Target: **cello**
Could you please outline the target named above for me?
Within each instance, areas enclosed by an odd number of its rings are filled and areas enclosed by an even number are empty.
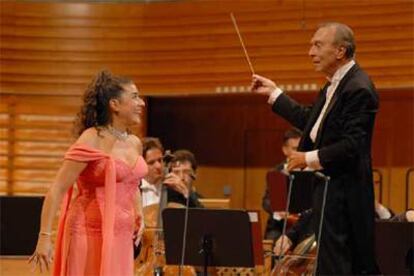
[[[136,264],[135,275],[140,275],[151,276],[156,275],[175,276],[180,274],[179,270],[179,266],[171,265],[166,264],[164,243],[162,229],[156,226],[156,220],[159,207],[157,203],[144,208],[144,217],[147,217],[146,226],[142,238],[142,245],[140,253],[136,260]],[[194,276],[197,274],[192,266],[182,266],[182,275],[187,276]]]
[[[143,208],[145,229],[142,235],[141,244],[142,244],[140,253],[136,259],[135,274],[138,275],[154,275],[156,269],[165,265],[165,259],[162,257],[164,253],[163,251],[162,244],[158,241],[161,239],[160,234],[161,229],[157,227],[157,221],[159,209],[159,204],[153,204]]]
[[[314,234],[307,238],[297,245],[293,251],[284,255],[282,259],[277,262],[275,266],[270,275],[273,276],[289,275],[290,276],[298,276],[313,275],[316,258],[316,254],[317,248],[316,243],[315,236]]]

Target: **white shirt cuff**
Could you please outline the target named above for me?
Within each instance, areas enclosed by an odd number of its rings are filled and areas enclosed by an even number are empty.
[[[273,105],[276,100],[283,92],[279,87],[276,87],[272,93],[270,95],[268,99],[268,104]]]
[[[307,152],[305,153],[305,157],[306,163],[308,167],[314,170],[319,170],[323,169],[323,168],[320,163],[318,155],[318,150],[314,150],[314,151]]]
[[[280,216],[279,212],[273,212],[273,219],[278,221],[282,220],[282,217]]]

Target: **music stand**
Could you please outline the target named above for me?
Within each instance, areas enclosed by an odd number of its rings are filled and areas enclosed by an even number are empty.
[[[40,217],[44,196],[29,197],[21,196],[0,196],[0,256],[27,256],[33,253],[36,247],[37,240],[40,227]]]
[[[189,208],[188,213],[187,232],[184,261],[184,265],[199,266],[204,266],[204,275],[207,275],[207,270],[209,266],[243,267],[254,267],[254,260],[253,247],[251,233],[251,227],[248,212],[240,210],[206,209]],[[167,208],[162,212],[163,222],[166,260],[167,264],[180,265],[181,260],[183,239],[185,209],[177,208]]]

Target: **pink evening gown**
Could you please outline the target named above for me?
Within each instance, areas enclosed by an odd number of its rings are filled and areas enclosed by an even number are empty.
[[[142,218],[138,217],[135,211],[135,197],[138,187],[139,179],[145,176],[148,170],[143,157],[139,156],[132,167],[124,162],[85,144],[77,143],[72,145],[65,155],[65,159],[88,163],[80,175],[77,182],[79,192],[75,199],[71,200],[73,188],[70,188],[63,201],[57,234],[53,275],[64,275],[79,276],[84,275],[121,276],[133,275],[133,231],[142,222]]]

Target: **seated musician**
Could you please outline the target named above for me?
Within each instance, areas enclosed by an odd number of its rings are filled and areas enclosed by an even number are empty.
[[[174,183],[174,180],[170,180],[170,178],[178,177],[185,185],[188,189],[187,189],[187,193],[181,193],[175,190],[171,189],[168,190],[168,207],[185,207],[187,203],[187,197],[188,199],[188,207],[202,208],[203,206],[198,199],[202,197],[196,192],[194,184],[193,182],[196,178],[197,164],[194,154],[188,150],[182,149],[174,152],[170,161],[171,167],[171,171],[168,175],[167,173],[164,183]],[[189,188],[190,192],[188,192]]]
[[[162,144],[158,138],[150,137],[143,138],[143,157],[147,163],[148,171],[147,175],[141,181],[139,185],[142,202],[136,204],[142,204],[144,216],[145,228],[151,228],[156,227],[160,220],[160,212],[159,207],[161,199],[162,184],[165,178],[164,166],[164,149]],[[184,194],[187,194],[187,186],[177,177],[171,179],[166,184],[172,189]],[[134,253],[135,259],[140,253],[142,244],[135,240]]]
[[[169,191],[174,191],[184,196],[188,194],[187,184],[174,174],[165,175],[164,153],[164,149],[159,139],[151,137],[143,138],[143,155],[148,167],[148,174],[142,181],[140,185],[142,200],[142,204],[144,208],[151,205],[160,203],[161,195],[161,190],[162,184],[168,185]]]
[[[166,207],[185,207],[189,197],[189,207],[201,207],[197,200],[198,196],[193,192],[189,193],[189,190],[193,190],[192,183],[195,178],[197,166],[194,156],[191,152],[184,150],[176,151],[173,155],[169,154],[164,154],[164,148],[158,138],[148,137],[143,140],[143,155],[148,167],[148,174],[141,182],[140,186],[145,224],[145,229],[142,242],[139,246],[135,244],[134,255],[136,259],[136,266],[135,271],[136,275],[162,275],[165,271],[165,275],[177,275],[176,267],[165,265],[165,257],[163,254],[163,236],[162,231],[161,210]],[[194,268],[184,266],[184,275],[195,275]],[[168,171],[164,170],[168,166]],[[166,191],[163,187],[167,187]]]
[[[197,163],[192,153],[184,150],[176,151],[177,156],[170,156],[170,164],[175,164],[171,168],[171,172],[166,173],[165,169],[164,154],[164,147],[158,138],[152,137],[147,137],[143,139],[143,155],[148,167],[148,173],[140,183],[140,187],[142,202],[142,206],[144,209],[144,220],[147,227],[155,227],[159,220],[159,210],[158,208],[160,204],[162,187],[163,184],[167,186],[167,207],[176,207],[185,206],[188,193],[188,187],[192,187],[192,191],[190,194],[190,207],[202,207],[198,200],[199,195],[195,193],[195,188],[191,185],[196,175]],[[187,172],[191,172],[191,177],[187,177]],[[137,248],[135,254],[138,254],[140,248]],[[152,209],[146,207],[157,207]]]

